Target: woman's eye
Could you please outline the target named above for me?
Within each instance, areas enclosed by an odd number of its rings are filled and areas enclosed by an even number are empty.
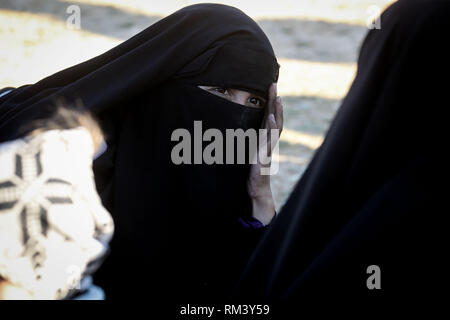
[[[263,103],[262,103],[261,99],[254,97],[252,97],[248,99],[248,102],[256,106],[262,106]]]
[[[214,88],[213,89],[213,90],[221,94],[225,94],[224,95],[228,94],[228,90],[224,88],[218,87]]]

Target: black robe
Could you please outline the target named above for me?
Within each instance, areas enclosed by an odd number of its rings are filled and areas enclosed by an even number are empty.
[[[23,86],[0,98],[0,141],[5,141],[25,134],[32,129],[34,120],[51,117],[59,100],[68,105],[78,103],[98,118],[106,137],[107,151],[93,163],[97,187],[104,204],[113,216],[116,226],[110,255],[93,280],[105,289],[107,299],[152,299],[156,304],[169,299],[185,303],[217,301],[228,295],[243,268],[263,229],[246,229],[238,222],[238,218],[251,216],[250,201],[246,188],[249,165],[174,165],[171,159],[171,149],[177,143],[171,141],[171,133],[178,128],[184,128],[192,133],[194,120],[203,120],[203,129],[216,128],[222,132],[226,129],[260,128],[265,110],[239,105],[202,90],[196,85],[211,85],[243,89],[267,96],[269,87],[278,77],[278,64],[269,40],[255,22],[235,7],[212,4],[188,6],[165,18],[118,46],[99,56],[46,78],[33,85]]]
[[[450,1],[400,0],[388,8],[381,16],[381,29],[370,30],[361,47],[356,77],[321,146],[276,219],[262,239],[251,259],[235,292],[235,298],[247,301],[280,303],[279,312],[292,312],[299,315],[314,306],[316,312],[327,311],[331,302],[339,302],[341,307],[353,312],[361,301],[371,307],[366,312],[375,310],[390,301],[397,308],[405,298],[418,299],[422,303],[426,297],[437,297],[446,277],[446,233],[441,229],[448,225],[443,218],[450,212],[445,195],[448,191],[448,166],[444,162],[448,136],[445,116],[448,105],[449,46],[446,34],[450,26]],[[367,283],[374,285],[372,265],[379,266],[381,289],[369,289]]]

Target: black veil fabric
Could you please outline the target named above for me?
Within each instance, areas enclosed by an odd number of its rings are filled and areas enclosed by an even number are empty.
[[[20,87],[0,100],[0,141],[9,140],[22,133],[17,130],[18,125],[54,112],[55,98],[63,97],[68,101],[81,100],[86,107],[96,115],[101,115],[105,110],[109,110],[138,95],[143,94],[151,88],[176,76],[193,77],[204,71],[214,57],[221,63],[234,64],[229,68],[207,71],[203,80],[215,81],[214,85],[219,84],[228,85],[266,92],[269,85],[278,79],[278,67],[273,50],[267,37],[255,22],[241,11],[233,7],[216,4],[199,4],[186,7],[159,21],[130,39],[101,55],[48,77],[31,86]]]
[[[373,303],[371,310],[381,307],[378,302],[399,301],[405,297],[423,300],[427,296],[436,296],[445,276],[444,266],[446,234],[441,228],[447,225],[443,220],[450,209],[443,193],[449,189],[444,185],[448,179],[448,166],[444,165],[444,156],[448,137],[444,114],[448,101],[449,49],[443,35],[450,26],[450,1],[400,0],[389,7],[381,16],[381,29],[370,30],[360,50],[357,75],[321,146],[285,205],[257,247],[235,291],[235,298],[285,304],[277,310],[302,314],[312,301],[323,306],[317,312],[333,301],[345,302],[340,307],[352,310],[362,301]],[[372,265],[380,266],[381,290],[369,290],[366,283],[370,275],[366,269]]]
[[[251,215],[250,202],[246,189],[249,165],[215,164],[174,165],[171,158],[171,150],[177,142],[171,141],[171,133],[178,128],[184,128],[194,136],[193,121],[202,120],[203,131],[214,127],[223,133],[226,129],[260,128],[265,110],[240,105],[221,98],[201,89],[196,85],[212,85],[239,88],[267,96],[269,87],[278,77],[278,64],[269,41],[257,24],[237,8],[217,4],[202,4],[186,7],[163,19],[118,46],[99,56],[46,78],[33,85],[23,86],[0,98],[0,142],[24,135],[31,129],[34,120],[49,117],[55,112],[55,101],[81,102],[83,107],[98,118],[106,137],[107,151],[93,163],[98,191],[106,208],[111,212],[116,226],[110,255],[93,280],[105,289],[107,299],[123,299],[163,301],[172,300],[187,303],[198,301],[217,301],[228,295],[263,230],[248,230],[238,223],[238,218]]]

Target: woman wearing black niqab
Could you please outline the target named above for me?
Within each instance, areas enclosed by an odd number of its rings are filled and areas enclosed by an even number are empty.
[[[251,217],[251,205],[247,189],[249,165],[174,165],[170,156],[175,142],[171,142],[171,133],[178,128],[184,128],[193,134],[193,122],[201,119],[203,128],[232,129],[260,128],[265,110],[232,103],[197,87],[202,85],[241,89],[268,99],[269,87],[278,79],[278,65],[272,48],[267,38],[255,22],[236,8],[213,4],[203,4],[186,7],[163,19],[120,45],[97,57],[53,75],[33,85],[21,87],[0,98],[0,141],[10,140],[24,135],[35,120],[50,117],[55,112],[54,101],[61,98],[68,102],[79,101],[98,118],[106,136],[107,150],[93,163],[98,191],[106,208],[111,212],[116,226],[110,255],[96,276],[95,281],[105,289],[107,298],[136,299],[154,297],[159,300],[180,298],[185,303],[218,299],[227,293],[239,274],[264,228],[246,229],[238,219]]]
[[[448,81],[435,75],[448,75],[450,70],[449,51],[444,35],[450,28],[450,2],[444,1],[400,0],[388,8],[381,16],[381,29],[370,30],[360,50],[357,75],[321,146],[287,202],[261,241],[251,259],[236,291],[236,297],[243,298],[251,297],[260,303],[264,301],[283,303],[278,312],[290,312],[300,316],[310,305],[321,306],[316,312],[323,312],[333,302],[341,302],[340,307],[352,311],[364,301],[371,311],[384,310],[385,302],[391,301],[393,307],[399,307],[404,299],[408,299],[408,310],[425,302],[426,297],[436,297],[445,277],[444,263],[446,252],[444,245],[444,217],[449,211],[443,190],[448,190],[442,182],[448,181],[448,167],[443,162],[448,135],[445,131],[444,112],[448,103]],[[420,304],[413,304],[416,298]]]

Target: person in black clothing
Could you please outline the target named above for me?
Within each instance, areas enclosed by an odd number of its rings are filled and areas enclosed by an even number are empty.
[[[400,0],[389,7],[381,16],[381,29],[370,30],[360,49],[357,75],[322,144],[285,205],[261,241],[247,266],[235,291],[235,299],[251,298],[260,303],[264,301],[284,305],[277,310],[301,314],[312,304],[324,306],[334,301],[344,302],[340,306],[351,310],[361,301],[371,306],[370,310],[382,307],[388,300],[397,304],[404,299],[419,299],[422,304],[424,297],[436,297],[445,277],[445,232],[441,229],[447,225],[443,220],[449,209],[445,197],[448,166],[443,163],[447,137],[444,113],[447,101],[448,83],[445,78],[450,72],[449,50],[442,35],[450,26],[450,3],[446,1]]]
[[[275,214],[269,178],[256,170],[260,164],[174,164],[170,154],[176,144],[171,133],[181,128],[194,135],[194,121],[202,121],[203,130],[216,129],[225,135],[226,129],[282,129],[282,105],[275,95],[279,66],[269,40],[255,22],[238,9],[218,4],[202,4],[186,7],[163,19],[118,46],[99,56],[50,76],[34,84],[15,89],[0,98],[0,142],[24,136],[31,130],[36,120],[51,118],[55,112],[54,101],[63,101],[69,105],[78,103],[98,120],[105,136],[106,151],[93,162],[96,184],[104,206],[111,212],[115,223],[115,235],[111,243],[111,253],[93,279],[105,290],[107,299],[146,299],[157,296],[157,301],[169,299],[187,303],[197,301],[219,301],[229,294],[258,240]]]

